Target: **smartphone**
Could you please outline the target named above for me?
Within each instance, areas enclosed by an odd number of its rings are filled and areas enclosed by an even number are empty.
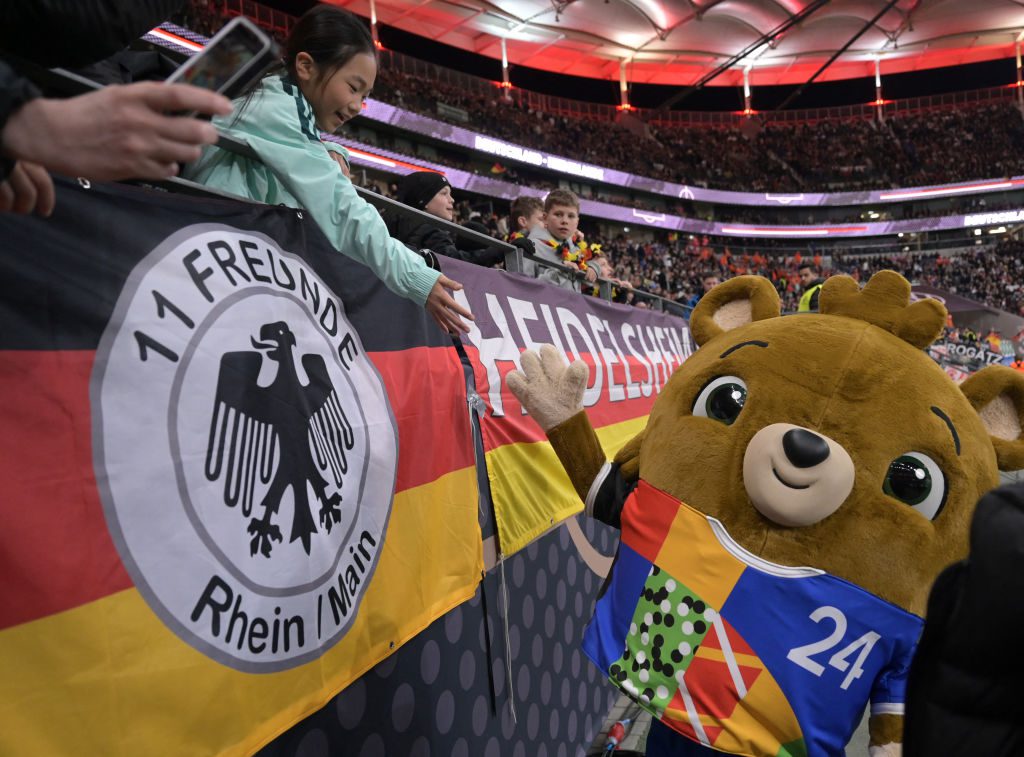
[[[166,83],[182,83],[209,89],[230,97],[238,97],[274,62],[277,47],[273,40],[245,17],[237,17],[228,23],[208,42],[206,46],[183,64],[166,79]]]

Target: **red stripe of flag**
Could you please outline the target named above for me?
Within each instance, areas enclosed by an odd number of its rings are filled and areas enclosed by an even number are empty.
[[[0,413],[6,431],[0,437],[0,475],[4,488],[0,537],[0,572],[3,576],[4,601],[0,602],[0,629],[87,603],[132,586],[107,530],[93,471],[89,403],[89,381],[95,353],[91,351],[9,351],[0,353]]]
[[[399,431],[399,463],[397,491],[425,484],[449,472],[475,465],[463,370],[454,349],[421,347],[399,351],[369,353],[385,384]]]

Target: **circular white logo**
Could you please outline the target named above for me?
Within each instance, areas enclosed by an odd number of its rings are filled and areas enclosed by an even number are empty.
[[[382,381],[333,292],[302,259],[283,251],[267,236],[217,225],[196,225],[177,232],[146,257],[130,275],[100,344],[91,382],[95,468],[108,525],[121,556],[138,589],[161,619],[188,643],[225,665],[253,672],[279,671],[319,657],[349,630],[381,553],[394,490],[398,434]]]

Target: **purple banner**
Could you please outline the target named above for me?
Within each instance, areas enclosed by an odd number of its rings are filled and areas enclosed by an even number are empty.
[[[694,350],[687,323],[682,318],[639,307],[613,303],[522,275],[503,272],[441,257],[444,273],[466,287],[454,296],[470,308],[476,318],[465,341],[478,370],[478,388],[490,407],[490,417],[503,417],[508,400],[519,406],[504,387],[503,376],[519,363],[521,349],[538,349],[543,344],[554,344],[563,353],[582,359],[591,365],[591,383],[584,397],[584,405],[622,420],[644,414],[672,371]]]
[[[614,304],[531,278],[441,258],[445,273],[466,287],[454,296],[473,311],[475,320],[463,343],[474,372],[476,391],[482,403],[471,397],[471,405],[484,408],[479,420],[500,548],[505,555],[516,553],[556,523],[579,512],[581,504],[538,423],[529,416],[507,386],[508,373],[521,366],[521,351],[551,344],[568,359],[586,362],[590,376],[581,401],[607,455],[612,455],[644,428],[652,405],[673,372],[694,350],[685,320],[635,307]]]

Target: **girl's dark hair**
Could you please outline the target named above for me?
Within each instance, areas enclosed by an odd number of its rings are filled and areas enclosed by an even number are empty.
[[[332,74],[358,54],[365,53],[377,58],[374,44],[368,29],[356,16],[338,7],[326,5],[316,5],[304,14],[294,25],[285,44],[285,53],[280,65],[264,75],[269,76],[282,73],[282,67],[293,80],[297,80],[295,62],[297,55],[302,52],[309,54],[320,69],[321,84],[325,83]],[[236,108],[231,125],[237,124],[248,107],[262,92],[261,85],[253,88],[246,94],[240,107]]]
[[[368,54],[376,57],[376,51],[369,31],[362,21],[351,13],[335,6],[317,5],[304,14],[293,26],[285,46],[284,65],[291,77],[296,79],[295,62],[298,53],[307,52],[318,66],[323,81],[359,53]]]

